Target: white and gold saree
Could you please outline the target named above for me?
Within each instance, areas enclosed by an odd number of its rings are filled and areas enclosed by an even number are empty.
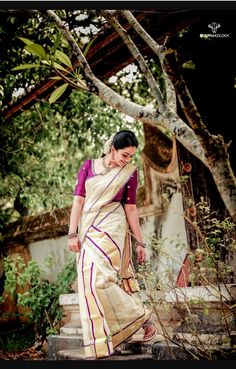
[[[131,258],[131,245],[127,222],[124,209],[121,203],[112,201],[121,188],[127,183],[136,168],[129,164],[121,168],[117,166],[104,176],[96,175],[86,180],[86,195],[83,210],[79,224],[79,232],[82,243],[81,251],[77,258],[79,302],[84,342],[85,353],[87,357],[103,357],[111,355],[115,347],[129,338],[150,318],[150,312],[143,304],[140,297],[135,294],[139,289],[135,279],[134,270]]]

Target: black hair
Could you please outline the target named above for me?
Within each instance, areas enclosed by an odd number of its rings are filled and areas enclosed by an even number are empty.
[[[116,150],[125,148],[126,147],[130,147],[130,146],[138,148],[138,141],[134,133],[135,132],[133,132],[129,130],[122,130],[118,132],[117,132],[114,137],[112,143],[112,144]]]

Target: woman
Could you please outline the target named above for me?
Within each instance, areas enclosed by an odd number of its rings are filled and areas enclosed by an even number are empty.
[[[143,326],[144,332],[144,342],[153,339],[157,333],[154,321],[150,319],[151,312],[142,304],[140,297],[135,294],[139,289],[135,278],[131,255],[131,247],[129,227],[136,241],[137,262],[141,263],[145,261],[145,245],[142,238],[136,204],[137,174],[137,168],[130,163],[138,146],[138,142],[133,132],[128,130],[122,130],[114,135],[106,142],[102,158],[87,160],[81,166],[75,188],[74,197],[71,213],[68,238],[68,246],[71,251],[77,252],[78,283],[79,301],[85,351],[87,357],[98,358],[113,355],[115,347],[127,340]]]

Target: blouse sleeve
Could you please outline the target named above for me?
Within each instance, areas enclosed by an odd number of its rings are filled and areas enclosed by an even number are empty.
[[[89,160],[85,160],[81,166],[79,171],[77,175],[77,178],[75,184],[74,195],[76,196],[80,196],[85,197],[86,195],[85,185],[85,181],[88,175]]]
[[[127,183],[125,187],[125,190],[123,196],[122,202],[125,204],[136,204],[136,196],[138,184],[138,170],[136,169]]]

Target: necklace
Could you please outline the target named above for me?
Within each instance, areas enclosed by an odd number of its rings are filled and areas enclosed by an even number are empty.
[[[105,161],[106,156],[105,155],[102,159],[102,164],[105,170],[100,174],[104,175],[111,171],[112,168],[108,166],[107,165]]]

